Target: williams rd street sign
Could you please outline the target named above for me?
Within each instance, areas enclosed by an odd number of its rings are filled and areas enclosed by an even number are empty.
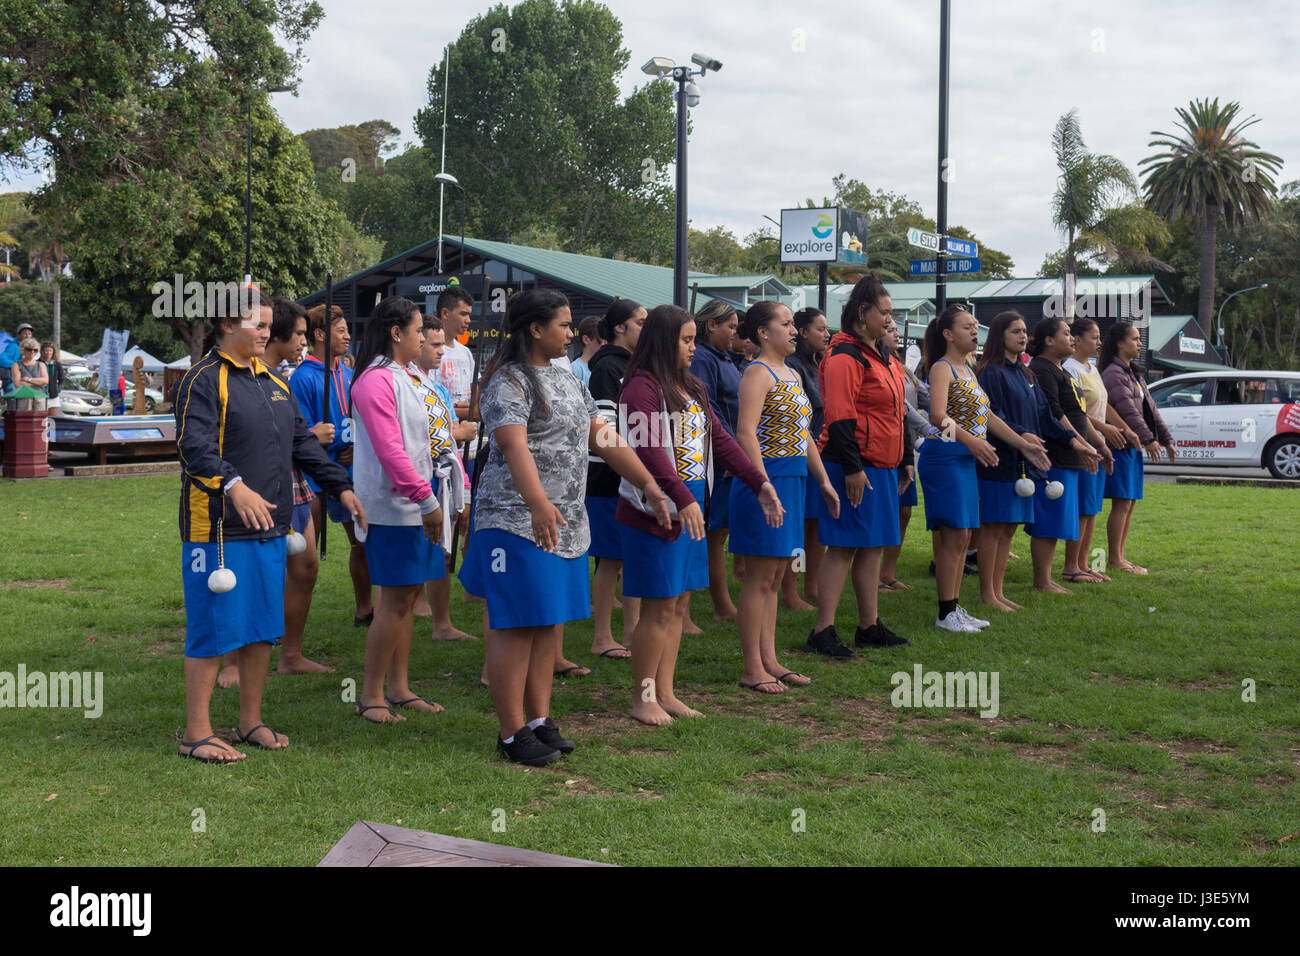
[[[976,273],[980,271],[981,261],[977,258],[950,258],[945,260],[946,264],[945,274],[961,274]],[[915,276],[934,276],[937,272],[936,260],[932,258],[927,260],[910,260],[910,275]]]

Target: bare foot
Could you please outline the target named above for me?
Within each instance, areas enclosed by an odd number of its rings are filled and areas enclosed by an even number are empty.
[[[882,581],[880,586],[883,589],[894,591],[909,591],[914,590],[914,587],[896,578],[886,582]]]
[[[633,718],[645,724],[653,726],[660,726],[670,724],[673,720],[672,716],[657,703],[653,701],[647,702],[638,700],[634,705],[630,713]]]
[[[583,677],[592,673],[591,669],[574,663],[563,658],[559,658],[555,663],[554,668],[554,676],[559,677],[563,676],[568,677]]]
[[[618,598],[614,598],[612,608],[616,610],[622,610],[623,606],[621,602]]]
[[[659,703],[663,710],[671,716],[700,717],[704,716],[701,712],[689,707],[679,700],[674,697],[665,698],[661,697]]]
[[[433,615],[433,610],[426,599],[420,599],[415,605],[413,611],[414,616],[419,617],[429,617]]]
[[[770,665],[765,662],[764,666],[770,675],[782,683],[791,686],[805,686],[811,683],[811,678],[792,670],[776,661],[772,661]]]
[[[480,638],[462,631],[454,627],[447,628],[435,628],[431,635],[431,639],[436,640],[450,640],[454,641],[477,640]]]
[[[799,611],[817,610],[815,606],[804,601],[796,595],[793,599],[783,597],[782,604],[788,609]]]
[[[279,733],[264,725],[254,727],[250,734],[237,729],[235,739],[241,743],[249,743],[262,749],[274,750],[288,748],[290,739],[286,735]]]
[[[700,635],[704,633],[702,629],[691,620],[688,619],[683,622],[682,633],[685,635]]]
[[[999,594],[998,597],[998,603],[1000,604],[1009,611],[1023,611],[1026,607],[1022,604],[1018,604],[1009,598]]]
[[[313,661],[304,657],[288,658],[282,655],[277,666],[277,674],[332,673],[334,668]]]
[[[1072,594],[1073,592],[1066,588],[1058,584],[1054,581],[1048,581],[1047,584],[1041,587],[1035,585],[1034,589],[1049,593]]]
[[[611,639],[608,644],[600,644],[594,643],[590,653],[596,656],[605,657],[613,659],[626,659],[631,657],[631,653],[629,649]]]
[[[239,683],[239,678],[238,669],[236,664],[229,664],[221,669],[218,675],[217,682],[219,687],[223,689],[228,689],[232,687],[237,687]]]
[[[723,609],[719,611],[715,609],[714,619],[720,621],[733,621],[738,619],[738,613],[736,608],[733,606],[728,609]]]

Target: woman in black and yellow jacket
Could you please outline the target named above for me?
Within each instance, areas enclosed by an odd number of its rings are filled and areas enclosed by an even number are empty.
[[[297,466],[343,503],[364,528],[365,516],[344,469],[331,461],[307,426],[286,383],[259,360],[268,339],[272,312],[269,298],[263,292],[240,317],[216,320],[216,346],[183,376],[174,393],[178,449],[182,472],[179,516],[182,545],[182,570],[187,622],[185,665],[187,717],[179,754],[207,762],[230,762],[245,755],[217,737],[210,724],[209,701],[222,654],[237,651],[240,680],[240,707],[234,742],[281,750],[289,740],[261,722],[261,700],[272,646],[284,632],[283,594],[292,502],[291,468]]]

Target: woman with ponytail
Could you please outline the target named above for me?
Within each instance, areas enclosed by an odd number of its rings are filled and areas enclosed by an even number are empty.
[[[795,351],[796,331],[789,308],[772,301],[760,301],[748,310],[741,334],[759,347],[759,355],[743,374],[739,391],[738,443],[775,489],[787,512],[777,528],[764,522],[764,509],[743,483],[733,487],[729,525],[731,553],[746,556],[746,574],[740,592],[738,624],[744,661],[741,686],[762,693],[784,693],[788,685],[803,686],[811,680],[777,661],[775,641],[778,596],[783,577],[803,548],[805,478],[810,474],[831,517],[839,518],[839,500],[807,431],[812,409],[794,370],[786,367],[783,361]]]
[[[980,527],[980,495],[976,477],[976,464],[991,468],[999,464],[999,454],[985,437],[991,434],[1025,456],[1031,464],[1046,468],[1048,459],[1037,443],[1017,433],[991,410],[988,396],[966,364],[977,348],[979,323],[964,306],[953,304],[928,324],[923,341],[923,366],[927,371],[930,389],[930,433],[923,443],[918,469],[924,500],[927,528],[932,531],[939,609],[936,626],[951,632],[974,633],[990,623],[973,617],[960,606],[959,599],[967,547],[972,529]],[[996,348],[995,340],[990,333],[988,349]],[[986,558],[981,554],[981,573]]]
[[[833,336],[819,373],[826,421],[818,443],[824,466],[841,504],[837,516],[823,508],[818,516],[818,537],[827,550],[819,572],[817,619],[804,647],[841,660],[855,655],[841,640],[834,627],[838,605],[850,568],[858,607],[858,623],[854,643],[858,647],[890,647],[910,643],[885,626],[877,613],[882,549],[899,544],[899,493],[913,478],[913,450],[904,439],[905,382],[901,362],[877,349],[893,313],[890,294],[874,272],[859,279],[843,309],[840,331]]]
[[[366,322],[357,355],[357,373],[350,390],[355,438],[353,461],[355,488],[370,517],[368,529],[356,536],[363,545],[370,582],[379,587],[379,601],[367,632],[363,686],[356,708],[357,715],[379,723],[405,720],[393,708],[435,713],[444,709],[410,690],[408,670],[415,604],[426,582],[446,576],[442,547],[443,515],[434,485],[426,405],[407,367],[418,356],[423,340],[423,317],[413,302],[399,296],[381,300]]]
[[[651,523],[668,521],[666,497],[628,447],[601,416],[587,388],[566,369],[551,362],[565,353],[572,336],[569,301],[555,290],[535,289],[513,295],[506,310],[507,333],[484,372],[480,405],[490,449],[477,486],[472,531],[460,576],[467,591],[485,598],[488,626],[484,635],[487,676],[500,726],[497,748],[510,760],[540,767],[575,749],[549,717],[555,661],[562,655],[563,623],[590,615],[587,550],[590,538],[584,495],[588,449],[600,456],[644,495]]]
[[[1110,465],[1110,454],[1101,436],[1089,425],[1082,394],[1061,363],[1073,352],[1073,340],[1067,323],[1058,318],[1044,318],[1037,323],[1029,349],[1032,359],[1030,367],[1048,404],[1052,416],[1070,436],[1068,444],[1048,438],[1047,448],[1051,465],[1047,483],[1035,489],[1034,520],[1025,527],[1030,536],[1035,589],[1065,593],[1071,593],[1052,579],[1052,567],[1057,539],[1076,541],[1079,535],[1079,485],[1081,472],[1097,473],[1099,459]],[[1060,494],[1054,497],[1049,493],[1054,482],[1060,486]]]
[[[1098,470],[1096,474],[1080,474],[1079,508],[1080,520],[1079,540],[1067,543],[1063,576],[1066,580],[1096,583],[1112,580],[1104,571],[1092,568],[1089,561],[1096,519],[1104,504],[1104,492],[1107,475],[1113,473],[1114,454],[1129,446],[1122,420],[1108,405],[1106,389],[1094,364],[1101,347],[1101,335],[1097,324],[1092,318],[1077,318],[1070,329],[1074,344],[1072,356],[1063,363],[1063,367],[1072,377],[1084,396],[1086,411],[1093,428],[1102,435],[1112,451],[1112,466]]]
[[[1160,463],[1162,445],[1171,464],[1175,458],[1173,439],[1134,364],[1142,349],[1139,330],[1131,324],[1119,322],[1108,328],[1099,356],[1098,368],[1107,391],[1108,401],[1124,424],[1136,438],[1131,447],[1116,454],[1113,474],[1107,477],[1104,494],[1113,501],[1107,524],[1109,565],[1133,574],[1147,574],[1146,568],[1128,561],[1125,556],[1125,546],[1131,525],[1135,502],[1143,497],[1143,449],[1151,463]]]
[[[794,313],[793,320],[797,336],[795,352],[785,359],[785,364],[798,373],[801,386],[811,406],[808,434],[815,444],[825,421],[818,377],[819,368],[831,338],[827,318],[820,309],[809,307]],[[817,578],[824,549],[817,540],[817,515],[819,511],[820,489],[815,481],[806,481],[806,499],[804,505],[803,553],[804,558],[803,583],[803,600],[799,596],[797,586],[799,575],[792,566],[786,569],[782,584],[782,601],[787,608],[798,610],[813,610],[814,606],[806,601],[817,601]]]
[[[727,469],[754,492],[770,525],[780,526],[782,507],[775,490],[721,425],[701,382],[689,372],[695,351],[696,322],[691,315],[680,307],[665,305],[652,309],[630,362],[619,405],[619,421],[626,423],[626,438],[640,460],[673,501],[672,522],[655,521],[645,500],[627,480],[622,484],[616,517],[623,527],[624,594],[642,598],[641,613],[632,641],[632,661],[635,678],[632,717],[648,725],[664,725],[678,716],[701,716],[675,696],[674,679],[685,608],[691,591],[706,586],[709,573],[703,507],[714,470]]]

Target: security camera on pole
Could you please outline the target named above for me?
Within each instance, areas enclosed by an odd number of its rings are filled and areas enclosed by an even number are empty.
[[[689,66],[679,66],[669,58],[653,57],[643,65],[642,72],[660,79],[669,75],[678,83],[677,100],[675,239],[674,270],[673,284],[675,305],[685,308],[687,304],[687,245],[688,241],[686,196],[687,124],[687,108],[698,105],[701,93],[691,77],[703,77],[709,70],[720,71],[722,62],[697,52],[690,59],[701,69],[692,71]]]

